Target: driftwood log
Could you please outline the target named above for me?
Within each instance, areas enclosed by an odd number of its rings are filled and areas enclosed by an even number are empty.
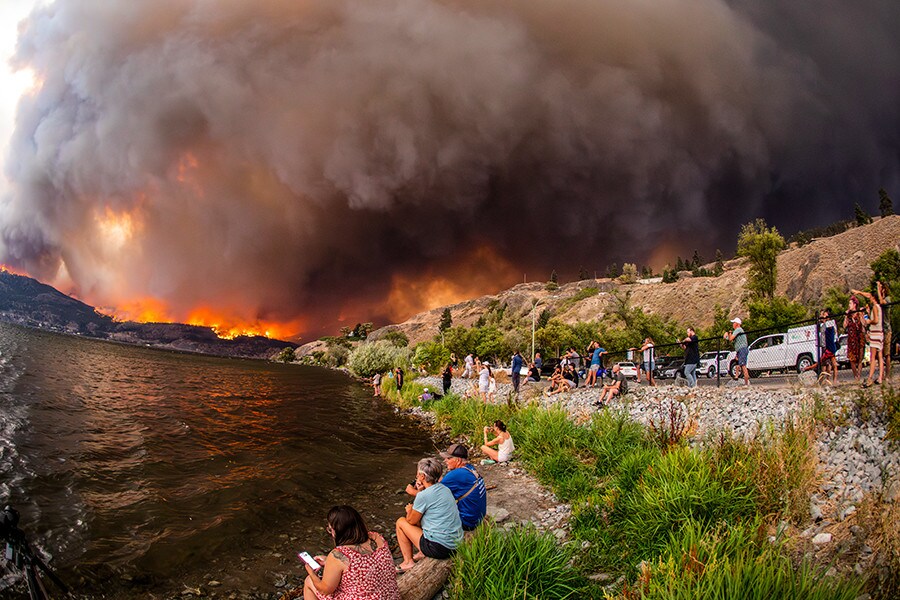
[[[438,560],[431,558],[424,558],[403,574],[398,576],[397,583],[399,588],[401,600],[431,600],[442,588],[446,582],[451,572],[452,560]]]

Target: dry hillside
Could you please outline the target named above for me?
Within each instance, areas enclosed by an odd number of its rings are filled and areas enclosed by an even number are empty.
[[[646,312],[701,326],[710,325],[714,306],[718,304],[728,309],[730,314],[742,314],[748,265],[744,259],[728,261],[724,274],[718,277],[695,278],[684,272],[677,282],[671,284],[655,283],[620,284],[610,279],[586,280],[563,285],[556,291],[548,292],[543,282],[521,284],[503,292],[450,305],[453,324],[470,326],[496,301],[507,304],[508,314],[530,317],[533,303],[538,301],[538,311],[549,308],[556,317],[566,322],[585,321],[601,318],[609,310],[613,292],[623,294],[630,291],[632,304],[643,308]],[[807,303],[817,301],[825,290],[833,286],[845,288],[866,286],[872,273],[869,264],[887,248],[897,248],[900,241],[900,216],[891,216],[831,237],[816,240],[802,247],[791,247],[779,255],[777,292],[795,300]],[[380,329],[371,335],[375,339],[389,329],[399,329],[408,335],[411,345],[434,337],[444,306],[415,315],[405,322]],[[573,302],[572,298],[581,290],[590,287],[599,289],[596,295]]]

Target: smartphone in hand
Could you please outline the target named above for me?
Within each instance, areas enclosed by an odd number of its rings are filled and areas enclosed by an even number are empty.
[[[307,552],[303,551],[298,553],[298,558],[305,563],[312,569],[315,571],[317,571],[323,567]]]

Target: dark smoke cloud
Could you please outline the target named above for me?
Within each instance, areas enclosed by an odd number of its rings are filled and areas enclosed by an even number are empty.
[[[15,189],[0,205],[0,260],[47,278],[64,269],[82,296],[104,305],[147,296],[165,299],[180,315],[197,306],[224,307],[254,317],[284,320],[306,314],[310,330],[330,330],[342,307],[369,304],[369,314],[398,317],[382,306],[395,273],[409,279],[476,272],[484,282],[484,263],[474,259],[485,246],[512,265],[496,272],[498,285],[521,277],[599,269],[611,261],[644,261],[663,240],[685,250],[732,249],[739,224],[760,215],[787,230],[847,217],[855,201],[874,203],[878,187],[900,192],[900,4],[896,0],[794,1],[660,0],[622,3],[593,0],[202,0],[106,1],[62,0],[32,13],[22,31],[16,61],[35,70],[44,85],[21,104],[7,170]],[[131,229],[109,231],[108,215],[133,214]]]

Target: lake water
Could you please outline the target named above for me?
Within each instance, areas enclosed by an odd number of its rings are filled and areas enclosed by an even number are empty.
[[[102,592],[118,596],[145,596],[147,591],[180,590],[182,585],[204,583],[207,577],[223,581],[223,589],[265,588],[284,573],[302,573],[295,558],[296,551],[325,549],[324,515],[332,504],[349,503],[358,507],[373,527],[388,528],[406,500],[395,492],[414,476],[415,460],[434,449],[428,431],[371,396],[371,391],[340,373],[322,369],[180,354],[52,334],[0,323],[0,502],[11,504],[22,513],[20,527],[68,585],[83,593]]]

